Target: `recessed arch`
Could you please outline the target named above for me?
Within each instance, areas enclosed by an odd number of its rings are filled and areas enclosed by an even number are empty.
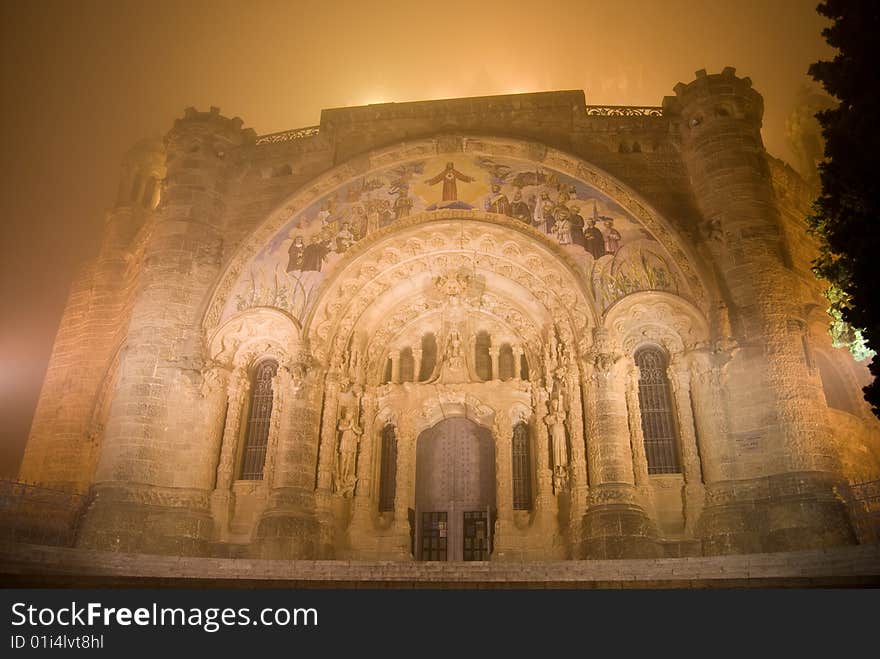
[[[380,331],[378,320],[395,321],[397,310],[404,315],[397,321],[401,326],[408,321],[405,314],[418,315],[453,298],[471,296],[484,312],[497,314],[505,324],[517,328],[524,340],[556,322],[563,340],[585,350],[598,317],[582,272],[551,242],[528,227],[522,227],[513,220],[475,211],[451,211],[408,218],[353,247],[336,269],[321,286],[315,305],[304,322],[313,357],[326,364],[347,347],[354,331]],[[447,291],[463,276],[475,290]],[[492,283],[483,287],[482,280]]]

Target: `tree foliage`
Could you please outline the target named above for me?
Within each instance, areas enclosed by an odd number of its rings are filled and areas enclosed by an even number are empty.
[[[827,42],[839,51],[832,60],[815,62],[808,71],[839,102],[837,106],[817,113],[825,141],[825,160],[819,166],[821,192],[809,221],[811,229],[821,240],[821,253],[814,263],[815,273],[830,282],[831,315],[842,321],[854,329],[850,338],[861,339],[874,354],[869,367],[874,379],[863,391],[875,415],[880,416],[880,357],[876,354],[880,345],[880,195],[878,157],[880,153],[880,131],[878,105],[880,92],[880,3],[873,0],[825,0],[816,10],[834,22],[822,32]]]

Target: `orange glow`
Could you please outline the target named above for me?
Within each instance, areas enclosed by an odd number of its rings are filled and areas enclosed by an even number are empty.
[[[0,56],[3,89],[12,90],[3,109],[0,190],[0,296],[3,322],[0,331],[4,374],[8,358],[28,365],[14,381],[3,381],[0,405],[0,475],[15,474],[67,293],[77,267],[97,252],[105,213],[115,200],[121,156],[140,138],[164,134],[189,105],[205,110],[213,104],[263,134],[318,123],[321,109],[339,106],[563,89],[585,89],[587,104],[658,105],[678,81],[689,82],[698,68],[716,72],[731,64],[765,96],[765,139],[769,152],[789,158],[783,127],[809,63],[830,54],[819,33],[826,22],[813,12],[817,0],[779,0],[749,3],[696,0],[643,0],[530,2],[450,0],[440,3],[303,0],[294,1],[162,0],[147,3],[100,0],[94,2],[0,3],[5,29]]]

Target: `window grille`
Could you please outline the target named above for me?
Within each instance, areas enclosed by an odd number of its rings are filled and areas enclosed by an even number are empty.
[[[273,402],[273,394],[272,381],[277,372],[278,366],[277,362],[273,360],[266,360],[257,365],[253,379],[245,445],[242,460],[242,466],[240,478],[244,480],[262,480],[268,442],[269,431]]]
[[[528,426],[521,421],[513,428],[512,449],[513,493],[513,507],[517,510],[529,510],[531,506],[531,465]]]
[[[667,373],[667,359],[665,353],[657,347],[650,346],[641,348],[635,353],[635,361],[640,373],[638,394],[645,447],[649,474],[681,473],[678,451],[678,442],[672,398]]]

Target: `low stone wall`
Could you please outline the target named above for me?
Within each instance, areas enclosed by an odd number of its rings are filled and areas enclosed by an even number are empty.
[[[114,553],[32,545],[0,545],[0,580],[10,586],[72,586],[76,587],[119,586],[341,588],[659,588],[880,586],[880,544],[795,552],[705,557],[512,563],[481,562],[460,563],[321,561],[288,561],[245,559],[222,559]]]

